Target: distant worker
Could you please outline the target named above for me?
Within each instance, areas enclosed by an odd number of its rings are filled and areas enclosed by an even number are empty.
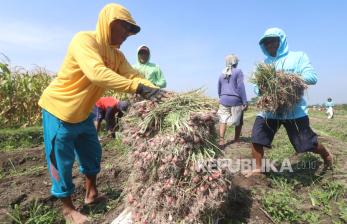
[[[326,114],[329,116],[326,118],[331,119],[332,119],[334,115],[334,112],[333,107],[335,106],[332,100],[333,99],[329,97],[325,103],[324,105],[326,109]]]
[[[235,125],[235,129],[234,142],[239,142],[243,123],[243,113],[247,110],[248,106],[244,82],[244,76],[242,70],[237,68],[239,59],[236,55],[232,54],[226,57],[226,66],[219,78],[218,82],[219,108],[218,112],[219,118],[219,146],[224,149],[225,143],[224,139],[227,123]]]
[[[119,120],[124,114],[127,111],[129,104],[127,101],[119,101],[118,99],[111,97],[101,97],[96,103],[94,110],[94,112],[96,116],[94,122],[94,123],[98,133],[99,132],[101,127],[101,123],[104,118],[106,122],[106,128],[108,133],[108,137],[116,138],[115,137],[115,133],[116,129],[118,126]]]
[[[133,65],[134,68],[138,70],[140,74],[141,74],[146,77],[145,78],[151,82],[156,86],[160,87],[161,88],[165,88],[166,86],[166,81],[162,71],[161,70],[159,66],[155,64],[150,62],[150,51],[148,47],[144,45],[143,45],[138,48],[137,57],[137,63]]]

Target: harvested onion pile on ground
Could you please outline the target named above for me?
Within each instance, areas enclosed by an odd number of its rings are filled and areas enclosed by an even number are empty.
[[[264,64],[262,63],[257,65],[256,71],[254,73],[251,82],[257,85],[260,91],[260,96],[257,102],[257,107],[265,111],[280,115],[287,114],[293,111],[295,105],[299,102],[304,92],[307,88],[307,84],[301,79],[299,75],[295,74],[291,74],[280,71],[276,71],[275,66],[271,64]]]
[[[122,122],[124,142],[133,148],[130,158],[133,165],[132,172],[126,189],[128,205],[131,209],[134,223],[177,223],[181,222],[190,223],[205,223],[207,219],[222,217],[222,208],[227,197],[227,191],[230,186],[230,175],[225,170],[215,169],[207,171],[203,170],[199,162],[216,159],[221,152],[215,145],[216,132],[215,128],[216,116],[216,102],[203,96],[201,90],[170,96],[166,101],[157,104],[149,101],[136,102]]]

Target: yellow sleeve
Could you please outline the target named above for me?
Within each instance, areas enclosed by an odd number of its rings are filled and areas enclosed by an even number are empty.
[[[131,79],[138,77],[144,78],[137,70],[132,67],[126,59],[124,55],[121,51],[117,50],[117,57],[119,58],[120,62],[120,64],[118,68],[118,73],[123,74],[126,78]]]
[[[159,90],[159,87],[153,84],[153,83],[146,79],[144,78],[137,77],[133,78],[133,80],[146,86],[153,88],[158,88]]]
[[[102,88],[113,89],[120,92],[135,93],[138,86],[138,80],[128,79],[127,74],[117,73],[105,65],[99,53],[98,47],[95,39],[90,36],[78,33],[73,39],[69,47],[69,51],[76,61],[82,71],[92,83]]]

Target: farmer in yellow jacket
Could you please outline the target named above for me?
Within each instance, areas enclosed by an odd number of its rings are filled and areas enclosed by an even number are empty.
[[[112,89],[120,92],[131,93],[136,93],[147,99],[162,93],[158,88],[142,77],[131,67],[123,54],[119,49],[128,36],[138,33],[140,29],[128,11],[123,6],[116,4],[108,4],[100,12],[95,31],[79,32],[73,38],[68,48],[66,56],[57,76],[42,94],[39,104],[43,110],[43,120],[45,151],[52,183],[51,193],[62,200],[63,206],[63,212],[65,219],[71,223],[85,223],[89,221],[87,217],[76,210],[72,203],[71,196],[74,191],[74,185],[72,181],[72,167],[76,156],[79,161],[81,172],[86,176],[85,189],[86,187],[85,204],[96,203],[100,198],[96,186],[96,176],[100,170],[101,148],[93,122],[94,116],[91,112],[97,100],[102,96],[106,89]]]

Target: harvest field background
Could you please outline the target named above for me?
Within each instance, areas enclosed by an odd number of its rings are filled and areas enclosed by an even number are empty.
[[[295,172],[268,173],[264,176],[247,178],[236,172],[232,179],[232,183],[235,187],[229,193],[232,198],[228,218],[220,221],[223,223],[347,223],[347,177],[346,173],[347,165],[347,105],[337,105],[334,119],[328,120],[324,111],[310,109],[310,122],[315,132],[319,135],[319,139],[334,155],[335,166],[333,171],[323,172],[321,159],[312,153],[296,155],[282,127],[273,142],[273,148],[266,151],[266,158],[277,160],[279,164],[285,159],[289,158]],[[44,157],[43,140],[40,113],[37,103],[39,97],[52,78],[46,71],[39,69],[32,71],[27,71],[23,69],[11,70],[4,62],[0,66],[0,199],[0,223],[65,223],[58,210],[61,203],[49,194],[50,182]],[[129,161],[129,155],[133,149],[122,143],[122,134],[118,132],[115,140],[102,140],[103,151],[102,162],[102,170],[98,178],[98,186],[100,191],[108,196],[108,200],[104,203],[94,206],[83,206],[83,176],[79,174],[76,163],[73,175],[76,191],[74,196],[78,209],[92,217],[95,223],[110,223],[124,208],[124,191],[132,165]],[[223,158],[230,159],[250,158],[251,147],[250,140],[251,130],[257,111],[252,105],[245,115],[245,120],[242,135],[242,141],[238,143],[229,142],[224,152]],[[227,131],[227,139],[233,139],[233,127],[229,127]]]

